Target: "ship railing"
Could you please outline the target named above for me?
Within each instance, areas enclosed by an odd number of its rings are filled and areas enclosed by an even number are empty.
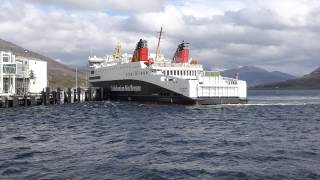
[[[214,77],[221,76],[221,73],[218,71],[204,71],[205,78],[206,77]]]
[[[202,65],[200,64],[196,64],[180,63],[165,63],[167,62],[160,63],[156,62],[158,63],[153,64],[153,67],[180,67],[195,68],[202,68]]]
[[[238,79],[231,78],[225,77],[223,77],[223,79],[227,84],[232,85],[237,85],[238,83]]]

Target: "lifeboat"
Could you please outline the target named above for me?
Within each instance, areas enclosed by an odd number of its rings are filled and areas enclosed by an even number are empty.
[[[198,60],[194,59],[192,59],[190,64],[199,64]]]

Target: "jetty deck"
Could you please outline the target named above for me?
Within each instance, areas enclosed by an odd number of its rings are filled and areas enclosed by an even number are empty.
[[[4,108],[25,107],[45,105],[66,104],[79,103],[91,101],[99,101],[103,100],[103,88],[76,88],[70,89],[72,88],[63,89],[57,88],[56,90],[52,90],[49,88],[45,88],[42,92],[37,94],[15,95],[0,95],[0,108]]]

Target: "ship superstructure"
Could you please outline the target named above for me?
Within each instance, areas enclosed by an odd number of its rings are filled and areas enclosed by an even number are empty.
[[[245,103],[247,100],[247,86],[245,81],[224,77],[219,72],[213,71],[205,71],[202,65],[196,60],[189,57],[189,44],[183,41],[178,47],[172,59],[166,59],[163,55],[159,54],[158,47],[156,54],[149,53],[147,40],[140,39],[136,46],[133,55],[129,54],[120,54],[120,46],[117,46],[114,54],[103,58],[93,57],[89,57],[89,66],[90,72],[89,81],[91,86],[103,88],[103,93],[104,99],[117,100],[142,101],[187,104],[234,104]]]

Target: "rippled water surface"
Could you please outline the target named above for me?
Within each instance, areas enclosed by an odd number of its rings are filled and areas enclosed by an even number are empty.
[[[69,105],[10,109],[0,109],[0,179],[320,179],[320,91],[249,91],[249,105],[193,106],[146,104],[123,102],[99,102]]]

